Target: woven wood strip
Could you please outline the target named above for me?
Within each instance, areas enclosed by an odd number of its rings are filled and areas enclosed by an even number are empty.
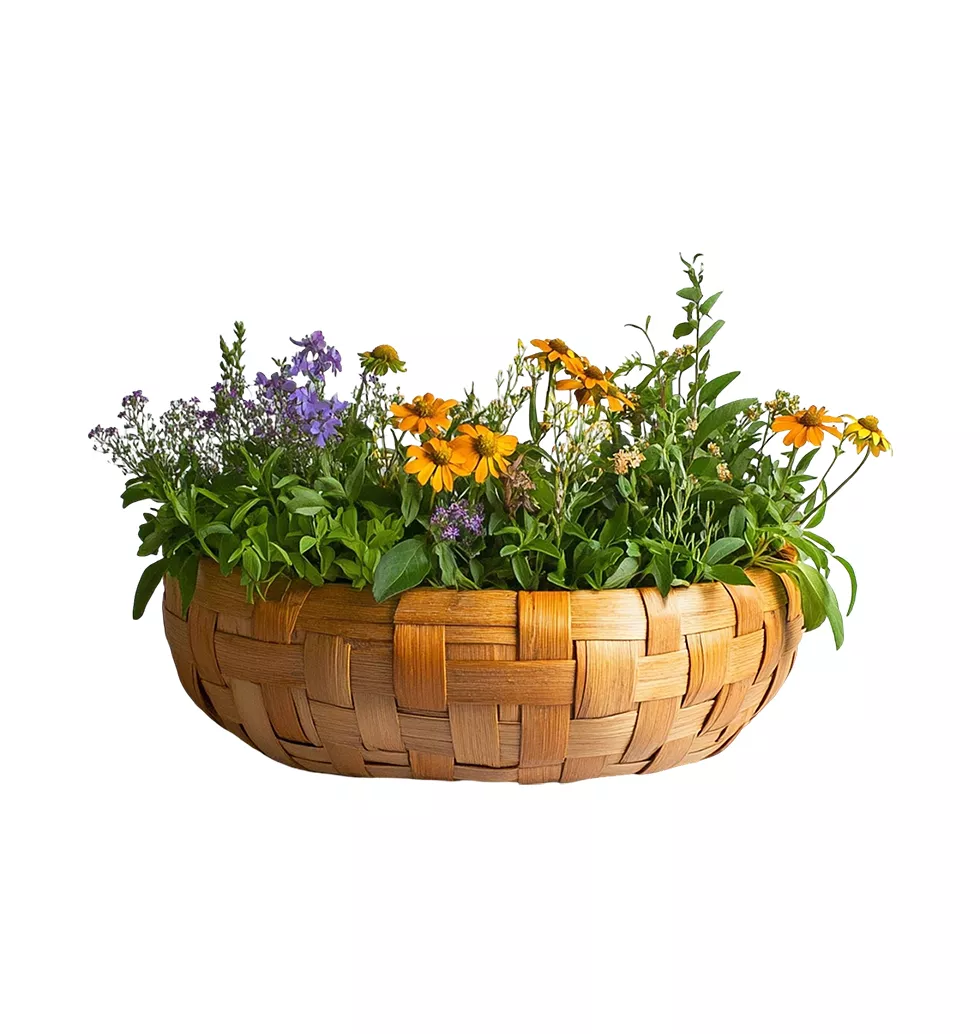
[[[223,578],[213,563],[202,561],[196,596],[184,616],[178,586],[168,577],[164,597],[164,627],[181,683],[193,701],[215,721],[269,757],[302,770],[360,776],[533,783],[655,772],[709,757],[725,749],[774,698],[790,672],[803,630],[800,597],[793,580],[761,570],[751,572],[752,586],[699,585],[671,591],[666,599],[654,589],[595,592],[462,592],[419,588],[385,604],[346,586],[283,585],[251,604],[236,577]]]
[[[541,666],[550,676],[558,664],[565,665],[573,687],[575,678],[571,599],[568,593],[536,592],[520,592],[517,604],[519,664]],[[571,696],[548,700],[527,697],[523,692],[515,702],[521,705],[521,730],[519,782],[547,781],[542,773],[528,773],[525,769],[542,767],[555,779],[561,778],[560,768],[568,754]]]

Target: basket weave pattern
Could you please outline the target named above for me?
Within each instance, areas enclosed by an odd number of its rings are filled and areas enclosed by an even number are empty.
[[[276,599],[249,603],[236,577],[225,578],[206,560],[185,621],[176,583],[168,579],[164,599],[165,629],[179,676],[190,697],[215,721],[276,761],[307,770],[361,776],[396,776],[532,783],[658,771],[705,758],[721,751],[774,696],[791,668],[802,632],[800,598],[794,582],[763,570],[750,571],[755,587],[703,584],[671,591],[665,601],[655,589],[561,592],[414,590],[381,605],[365,590],[294,583]]]

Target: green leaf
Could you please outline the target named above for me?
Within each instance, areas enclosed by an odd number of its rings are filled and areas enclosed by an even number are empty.
[[[350,502],[356,502],[360,495],[364,482],[366,457],[362,455],[347,478],[344,487],[347,498]]]
[[[748,511],[744,505],[739,504],[733,507],[729,514],[728,521],[728,530],[730,536],[741,536],[746,526],[746,519]]]
[[[191,554],[184,559],[177,573],[177,577],[180,589],[183,615],[186,619],[187,612],[195,591],[199,567],[199,558],[197,554]]]
[[[717,564],[711,566],[707,569],[707,573],[715,580],[729,584],[738,585],[746,585],[750,586],[754,584],[742,568],[729,564]]]
[[[700,289],[697,287],[692,286],[678,290],[675,294],[683,299],[696,302],[700,299],[702,295]]]
[[[828,540],[813,532],[809,531],[805,531],[803,534],[808,538],[816,542],[827,550],[832,553],[834,552],[834,546]]]
[[[539,552],[557,559],[561,556],[559,549],[552,543],[544,539],[537,538],[525,543],[524,549]],[[504,555],[502,549],[500,555]]]
[[[608,577],[603,584],[603,589],[612,589],[625,587],[639,568],[639,561],[636,557],[630,556],[623,558],[614,570]]]
[[[534,579],[530,567],[526,558],[521,554],[517,554],[512,557],[511,562],[515,577],[524,590],[532,588]]]
[[[659,553],[654,555],[652,562],[653,572],[656,585],[662,596],[666,598],[670,590],[673,577],[670,560],[666,553]]]
[[[717,300],[719,299],[723,292],[719,291],[708,298],[701,304],[700,309],[701,313],[707,315],[711,310]]]
[[[724,388],[740,375],[740,371],[735,371],[718,376],[709,381],[703,386],[698,394],[699,401],[706,405],[712,403]]]
[[[817,592],[820,596],[823,608],[833,633],[836,648],[840,649],[844,641],[843,620],[835,592],[830,584],[821,572],[814,569],[805,564],[797,564],[798,569],[806,573],[806,577],[811,579]]]
[[[170,558],[163,558],[152,563],[143,571],[139,580],[134,597],[133,610],[133,620],[138,620],[143,614],[149,601],[163,577]]]
[[[718,319],[700,336],[699,344],[702,348],[709,343],[725,324],[725,320]]]
[[[499,551],[499,555],[505,558],[516,554],[520,551],[520,547],[512,542],[503,546]]]
[[[836,554],[832,554],[837,561],[844,567],[848,574],[850,582],[850,599],[846,615],[849,616],[853,610],[856,600],[858,584],[856,574],[852,565],[844,558]]]
[[[628,523],[629,505],[624,502],[617,507],[612,517],[605,522],[600,532],[599,539],[600,546],[605,547],[621,540],[625,535]]]
[[[460,572],[451,548],[448,542],[441,542],[436,544],[435,551],[438,561],[443,585],[451,588],[456,586]]]
[[[714,409],[701,420],[693,438],[693,444],[696,446],[707,440],[713,433],[735,418],[748,406],[756,401],[752,398],[743,398],[725,404]]]
[[[406,479],[402,492],[401,509],[403,521],[406,528],[415,520],[418,515],[422,498],[422,487],[415,478]]]
[[[724,537],[713,542],[706,552],[704,558],[704,563],[709,566],[714,564],[733,553],[745,547],[745,540],[739,537]]]
[[[121,496],[123,508],[127,507],[135,502],[150,499],[156,499],[156,495],[150,485],[144,482],[140,482],[129,486],[125,489]]]
[[[233,530],[237,528],[245,518],[251,509],[263,501],[259,498],[253,498],[248,500],[237,509],[230,522],[230,526]]]
[[[216,523],[210,523],[201,528],[197,533],[198,537],[202,540],[211,535],[226,535],[231,534],[231,530],[226,524],[214,522]]]
[[[690,335],[696,328],[695,324],[687,321],[683,321],[675,326],[673,333],[673,338],[678,339]]]
[[[415,537],[399,543],[383,555],[375,571],[373,590],[376,601],[381,602],[401,592],[419,585],[431,570],[431,560],[423,540]]]
[[[291,559],[289,553],[275,541],[268,542],[269,552],[269,557],[270,561],[278,559],[288,566],[291,565]]]
[[[257,581],[261,578],[262,564],[260,558],[253,547],[247,547],[243,552],[241,559],[243,569],[252,581]]]

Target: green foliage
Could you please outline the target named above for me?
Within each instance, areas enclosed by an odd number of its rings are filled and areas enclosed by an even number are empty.
[[[771,421],[800,407],[785,391],[763,405],[753,396],[719,402],[738,372],[708,378],[709,349],[725,322],[712,316],[722,291],[704,297],[699,256],[681,262],[687,283],[678,292],[685,317],[673,328],[674,350],[656,350],[649,335],[650,318],[635,327],[650,345],[651,357],[634,356],[590,387],[583,371],[592,364],[559,341],[531,343],[543,350],[530,356],[520,342],[513,364],[498,379],[497,397],[484,406],[471,388],[442,426],[418,436],[398,427],[390,408],[405,401],[372,373],[405,369],[394,350],[361,354],[364,371],[339,435],[321,448],[298,447],[294,436],[278,449],[242,430],[225,436],[219,469],[156,460],[152,448],[142,449],[123,494],[123,505],[155,500],[140,529],[139,556],[156,557],[139,579],[133,617],[139,617],[164,573],[178,579],[185,608],[193,595],[199,560],[208,557],[227,575],[236,571],[250,598],[265,595],[276,579],[302,579],[315,586],[337,581],[372,590],[379,601],[422,584],[459,588],[592,589],[656,586],[660,592],[706,580],[751,585],[746,569],[764,567],[794,578],[800,588],[807,630],[828,622],[838,647],[843,640],[843,617],[829,578],[832,557],[849,577],[851,612],[858,588],[854,569],[817,531],[833,494],[827,478],[846,448],[833,439],[829,466],[821,476],[809,473],[824,451],[816,446],[775,448]],[[529,435],[507,454],[507,467],[478,482],[473,469],[457,475],[452,492],[437,492],[406,471],[407,447],[439,439],[451,445],[471,424],[505,436],[524,410]],[[233,343],[220,342],[224,399],[247,389],[242,357],[246,328],[236,323]],[[172,455],[193,455],[178,442]],[[558,386],[571,379],[576,395]]]

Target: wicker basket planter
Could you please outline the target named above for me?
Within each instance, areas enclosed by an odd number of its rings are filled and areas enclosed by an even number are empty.
[[[297,768],[338,774],[533,783],[659,771],[717,754],[773,698],[791,668],[803,630],[796,584],[764,570],[751,571],[755,588],[705,584],[672,591],[665,601],[655,589],[565,592],[415,590],[380,605],[368,593],[341,586],[311,587],[294,583],[277,599],[249,604],[236,577],[222,578],[215,564],[202,562],[196,594],[184,621],[176,582],[167,581],[164,602],[165,630],[180,678],[191,699],[215,721],[273,759]]]

